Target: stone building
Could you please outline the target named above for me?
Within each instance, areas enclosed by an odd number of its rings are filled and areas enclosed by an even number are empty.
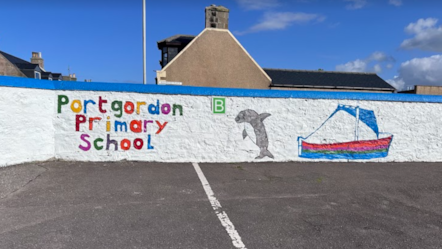
[[[260,89],[289,90],[347,91],[390,93],[397,90],[374,73],[357,73],[316,71],[281,69],[261,68],[228,29],[229,25],[229,10],[222,6],[211,5],[205,8],[205,28],[198,36],[186,35],[175,35],[157,42],[161,55],[160,65],[162,69],[157,72],[156,84],[175,84],[193,86]]]
[[[38,79],[50,80],[54,80],[61,81],[63,77],[61,73],[54,73],[44,70],[44,60],[42,57],[40,52],[32,52],[31,62],[24,60],[4,52],[0,50],[0,76],[10,76],[31,78]]]
[[[158,42],[158,47],[161,51],[162,57],[161,63],[162,69],[157,72],[157,83],[179,82],[183,85],[240,88],[245,88],[268,89],[271,82],[270,78],[265,72],[248,53],[228,29],[228,8],[213,5],[206,8],[206,28],[197,37],[180,35],[170,37],[164,40]]]

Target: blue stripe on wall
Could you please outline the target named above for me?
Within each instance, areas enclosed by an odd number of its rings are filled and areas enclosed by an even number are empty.
[[[0,76],[0,86],[7,87],[14,87],[38,89],[57,90],[99,91],[128,92],[142,93],[165,94],[191,95],[200,96],[215,96],[238,97],[282,98],[322,99],[358,100],[381,101],[410,102],[419,102],[442,103],[442,96],[408,94],[386,93],[343,92],[305,91],[264,90],[202,87],[182,86],[172,86],[150,85],[122,83],[102,83],[59,81],[54,81],[40,80],[16,77]]]

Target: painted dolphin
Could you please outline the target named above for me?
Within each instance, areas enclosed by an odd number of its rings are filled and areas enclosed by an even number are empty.
[[[240,112],[234,120],[238,123],[249,123],[253,128],[256,136],[256,140],[255,144],[260,148],[260,152],[259,156],[254,159],[259,159],[263,158],[267,156],[271,158],[275,158],[274,157],[271,152],[268,151],[268,144],[269,144],[267,135],[265,127],[263,123],[263,120],[272,114],[265,113],[259,114],[253,110],[248,109]],[[245,139],[248,135],[245,129],[243,131],[243,139]]]

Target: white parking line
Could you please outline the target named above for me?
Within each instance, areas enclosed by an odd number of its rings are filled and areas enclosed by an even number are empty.
[[[208,198],[215,212],[221,223],[225,228],[231,239],[233,244],[237,248],[242,249],[246,249],[245,245],[243,244],[242,240],[228,216],[223,210],[222,212],[222,207],[220,203],[216,198],[211,188],[209,183],[206,178],[198,164],[199,163],[193,163],[194,168],[197,173],[205,191]]]

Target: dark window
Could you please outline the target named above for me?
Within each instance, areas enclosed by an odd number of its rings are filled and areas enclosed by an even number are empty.
[[[216,16],[216,11],[212,11],[212,16]]]
[[[211,27],[214,28],[216,28],[216,23],[211,23]]]
[[[173,59],[178,53],[178,48],[176,47],[169,47],[168,51],[169,61],[173,60]]]
[[[162,59],[162,63],[163,67],[168,63],[168,54],[169,53],[165,52],[164,51]],[[167,47],[166,50],[167,52]]]

